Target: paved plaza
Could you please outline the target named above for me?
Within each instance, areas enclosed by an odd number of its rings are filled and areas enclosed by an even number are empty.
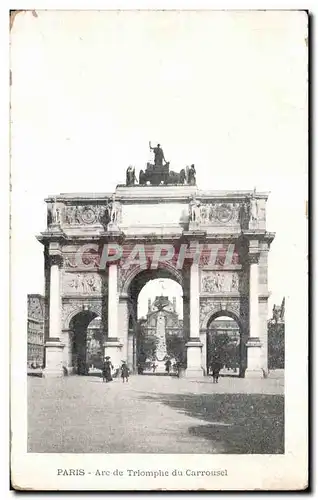
[[[279,453],[284,453],[284,390],[282,377],[252,380],[222,377],[216,385],[208,377],[197,381],[166,376],[131,376],[128,383],[122,383],[121,378],[104,384],[98,376],[73,376],[56,379],[28,377],[28,452],[69,453]]]

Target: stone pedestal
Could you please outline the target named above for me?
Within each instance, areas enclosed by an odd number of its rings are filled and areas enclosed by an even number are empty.
[[[54,339],[52,338],[47,341],[45,345],[46,353],[46,365],[43,371],[43,377],[63,377],[64,373],[63,368],[63,354],[64,344],[58,339]]]
[[[120,234],[121,234],[121,232],[117,224],[118,223],[113,222],[109,222],[107,226],[107,231],[111,233]]]
[[[155,373],[158,374],[162,374],[167,373],[166,371],[166,367],[165,365],[166,361],[162,360],[157,360],[155,361],[156,367],[156,369]]]
[[[246,347],[247,345],[247,368],[245,372],[245,378],[261,378],[264,376],[264,372],[261,367],[261,361],[262,363],[261,354],[261,343],[259,338],[254,338],[250,337],[247,342]]]
[[[113,365],[115,370],[120,368],[122,360],[122,352],[123,344],[116,338],[108,338],[104,344],[104,357],[109,356],[112,364]]]
[[[199,338],[194,340],[194,338],[189,340],[190,341],[186,344],[187,352],[187,368],[185,372],[185,377],[191,378],[195,378],[202,377],[204,374],[203,369],[201,363],[201,356],[202,344]]]
[[[199,266],[197,263],[193,263],[190,272],[190,334],[189,339],[186,345],[187,351],[187,368],[185,374],[186,377],[202,377],[204,374],[202,366],[202,344],[200,340],[200,301],[199,278]]]

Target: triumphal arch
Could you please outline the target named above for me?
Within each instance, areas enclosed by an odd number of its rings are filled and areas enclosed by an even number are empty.
[[[268,263],[268,253],[274,234],[266,231],[266,205],[268,194],[254,191],[208,191],[197,189],[194,164],[178,173],[170,171],[170,165],[164,162],[157,145],[154,165],[148,164],[146,170],[140,172],[138,184],[133,167],[127,168],[125,185],[118,185],[114,193],[93,193],[62,194],[47,198],[47,229],[37,237],[44,246],[46,303],[47,308],[44,376],[60,376],[74,372],[74,343],[81,344],[81,334],[95,317],[101,317],[103,356],[109,355],[116,367],[125,359],[133,370],[136,364],[134,343],[137,321],[137,302],[139,293],[148,280],[159,277],[172,278],[183,287],[183,332],[187,349],[185,377],[200,377],[207,374],[207,331],[212,320],[220,316],[229,316],[238,323],[241,338],[240,375],[262,377],[267,373]],[[84,341],[76,350],[85,349]]]

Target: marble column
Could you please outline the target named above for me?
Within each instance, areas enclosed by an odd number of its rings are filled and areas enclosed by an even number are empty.
[[[123,294],[119,297],[118,314],[118,336],[119,340],[123,345],[122,353],[123,359],[129,362],[128,349],[128,335],[129,319],[128,294]],[[130,369],[133,367],[131,365]]]
[[[190,329],[188,341],[186,345],[187,349],[187,362],[186,377],[203,377],[202,358],[202,344],[200,340],[200,282],[199,284],[200,276],[199,263],[192,262],[190,273]]]
[[[46,358],[45,368],[43,372],[43,377],[58,377],[63,376],[63,353],[64,345],[61,341],[61,302],[60,279],[60,266],[61,260],[59,256],[55,255],[50,257],[50,278],[49,301],[49,336],[45,344],[45,360]]]
[[[189,298],[187,295],[183,295],[183,334],[185,339],[188,340],[190,335],[190,303]]]
[[[108,336],[104,344],[104,356],[110,356],[113,365],[115,370],[119,368],[121,363],[123,345],[118,338],[118,302],[119,304],[118,295],[118,272],[117,263],[111,263],[108,267]]]
[[[246,343],[247,351],[247,367],[245,373],[245,377],[250,378],[259,378],[263,377],[261,353],[261,344],[259,336],[259,294],[258,271],[258,267],[259,253],[251,253],[249,256],[250,269],[249,270],[249,336]]]
[[[127,343],[128,343],[127,348],[127,355],[128,367],[132,374],[135,370],[135,351],[134,353],[135,345],[134,346],[135,338],[134,331],[133,329],[129,329]]]

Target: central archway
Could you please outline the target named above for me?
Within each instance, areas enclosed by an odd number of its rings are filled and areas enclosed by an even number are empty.
[[[181,347],[182,340],[180,340],[185,338],[183,327],[182,318],[185,315],[183,297],[183,276],[178,270],[165,267],[160,267],[154,270],[150,269],[142,270],[136,274],[131,280],[127,289],[129,300],[129,333],[133,340],[133,363],[135,372],[140,373],[152,370],[149,363],[152,358],[153,362],[153,372],[159,373],[162,372],[162,365],[169,359],[175,370],[179,360],[171,354],[177,351],[178,341]],[[143,307],[144,316],[138,312],[138,303],[141,293],[151,284],[151,295],[143,298],[148,304],[147,308]],[[164,332],[163,339],[163,350],[161,354],[162,360],[156,359],[160,343],[158,335],[159,329],[159,319],[164,322],[162,328]],[[159,283],[163,281],[170,284],[167,291],[164,294]],[[176,302],[173,298],[174,294],[178,296],[178,311],[177,313]],[[172,291],[171,285],[174,282],[179,288],[177,293],[174,286]],[[183,352],[180,359],[185,357]]]

